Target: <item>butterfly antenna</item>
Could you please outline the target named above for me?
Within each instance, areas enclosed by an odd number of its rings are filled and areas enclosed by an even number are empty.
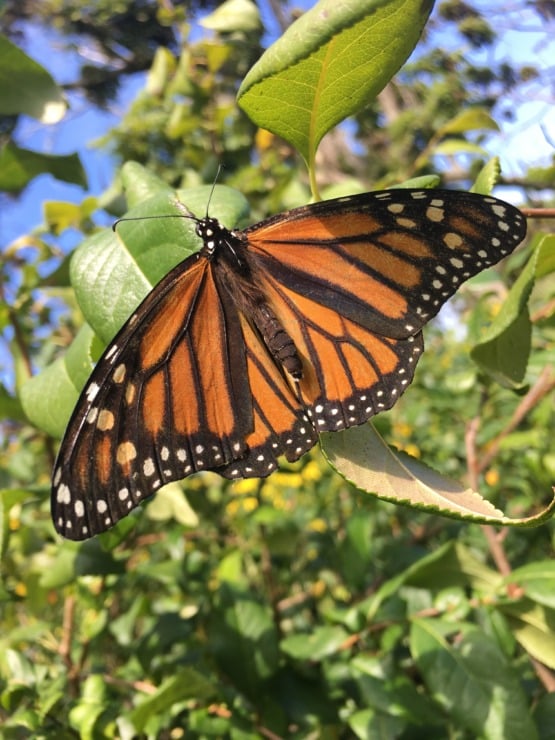
[[[209,209],[213,194],[222,169],[224,169],[224,165],[220,163],[218,166],[217,172],[212,185],[207,204],[206,213],[206,219],[209,215]]]
[[[182,203],[177,199],[173,202],[176,208],[182,212],[178,214],[165,214],[149,215],[134,217],[123,217],[116,220],[112,225],[112,229],[115,233],[118,225],[122,222],[133,221],[138,221],[156,219],[179,218],[187,218],[198,222],[198,218]]]
[[[115,233],[118,225],[122,222],[138,220],[155,219],[176,217],[177,218],[188,218],[198,222],[198,218],[180,201],[176,199],[173,204],[182,212],[179,214],[156,215],[135,217],[123,217],[116,220],[112,225],[112,229]],[[206,217],[208,217],[209,208],[219,176],[224,166],[219,164],[210,192],[207,204],[206,213]]]

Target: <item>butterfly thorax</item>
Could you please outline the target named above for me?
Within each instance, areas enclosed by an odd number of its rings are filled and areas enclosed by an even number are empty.
[[[203,241],[203,248],[201,254],[213,264],[215,278],[232,300],[235,306],[256,329],[280,368],[285,369],[296,381],[302,377],[302,364],[293,340],[285,330],[258,284],[256,264],[248,249],[248,240],[242,232],[230,231],[214,218],[207,217],[198,221],[196,231]]]

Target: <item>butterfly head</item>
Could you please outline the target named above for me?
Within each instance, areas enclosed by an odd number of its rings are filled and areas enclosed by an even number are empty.
[[[205,253],[209,257],[213,256],[220,245],[227,240],[224,238],[229,234],[228,230],[215,218],[207,216],[196,221],[196,234],[202,239]]]

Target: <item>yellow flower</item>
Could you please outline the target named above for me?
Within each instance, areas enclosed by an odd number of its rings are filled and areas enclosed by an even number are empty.
[[[420,457],[421,453],[419,449],[416,445],[412,443],[409,443],[405,445],[404,444],[403,448],[405,452],[413,457],[418,458]]]
[[[310,531],[320,532],[321,533],[327,531],[327,524],[323,518],[315,518],[309,522],[308,527]]]
[[[403,438],[407,438],[411,436],[412,432],[412,428],[409,424],[402,422],[397,422],[393,424],[392,431],[395,436]]]
[[[500,478],[499,473],[497,469],[489,469],[485,474],[485,478],[487,485],[494,486],[498,484]]]
[[[18,582],[15,587],[15,592],[17,596],[21,597],[25,597],[27,594],[27,589],[26,585],[22,582]]]
[[[270,482],[266,482],[262,490],[262,498],[275,509],[286,509],[286,502],[281,490]]]
[[[230,487],[230,490],[233,495],[237,495],[252,494],[257,492],[260,484],[258,479],[254,478],[244,479],[234,481]]]
[[[294,488],[296,489],[302,487],[303,483],[303,477],[300,473],[296,473],[283,471],[278,471],[272,475],[272,480],[274,485],[284,488]]]
[[[251,496],[246,496],[243,498],[235,498],[230,500],[226,505],[226,511],[232,517],[241,511],[245,513],[251,512],[257,508],[259,504],[257,497]]]
[[[231,499],[226,505],[226,512],[232,517],[236,515],[240,507],[240,501],[236,499]]]
[[[311,481],[318,481],[322,478],[323,472],[321,467],[316,460],[312,460],[307,463],[303,469],[302,473],[302,477],[306,480]]]
[[[326,585],[323,580],[319,579],[312,584],[310,589],[313,597],[318,598],[322,597],[326,591]]]
[[[255,134],[255,140],[256,146],[260,151],[264,151],[270,148],[274,145],[275,136],[269,131],[260,127]]]
[[[258,499],[253,496],[249,496],[242,499],[241,504],[242,507],[245,512],[250,512],[258,507]]]

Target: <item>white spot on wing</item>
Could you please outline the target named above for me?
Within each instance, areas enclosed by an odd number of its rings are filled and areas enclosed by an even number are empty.
[[[69,487],[65,484],[61,484],[57,490],[57,494],[56,499],[58,503],[63,504],[69,504],[71,501],[71,493]]]
[[[87,399],[89,403],[92,403],[99,391],[101,386],[94,382],[89,385],[85,394]]]

